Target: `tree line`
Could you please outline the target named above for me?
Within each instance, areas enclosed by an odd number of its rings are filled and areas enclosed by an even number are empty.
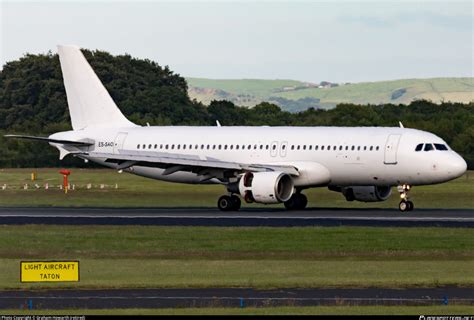
[[[464,104],[447,102],[436,104],[423,100],[415,101],[408,105],[357,105],[345,103],[337,105],[333,110],[311,109],[295,113],[283,111],[275,104],[264,102],[252,108],[239,107],[228,101],[212,101],[208,107],[188,97],[186,80],[168,68],[146,59],[138,59],[126,54],[114,56],[106,52],[83,50],[84,54],[124,114],[132,121],[138,124],[163,125],[215,125],[217,119],[224,126],[246,125],[251,126],[267,125],[274,126],[398,126],[399,120],[407,127],[429,131],[441,137],[467,160],[470,168],[474,168],[474,103]],[[60,131],[71,130],[67,101],[57,54],[48,53],[36,55],[28,54],[18,60],[6,63],[0,73],[0,167],[84,166],[83,162],[71,157],[59,162],[57,150],[42,143],[5,139],[2,134],[17,133],[47,136],[52,133]]]

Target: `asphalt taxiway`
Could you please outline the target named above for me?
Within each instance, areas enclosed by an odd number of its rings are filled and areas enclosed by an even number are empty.
[[[321,288],[295,289],[258,290],[247,288],[220,288],[158,289],[120,289],[98,290],[36,290],[0,291],[0,309],[78,309],[147,308],[207,307],[216,307],[281,306],[285,305],[298,306],[339,305],[432,305],[453,304],[474,305],[474,292],[473,288],[447,287],[440,288],[426,288],[392,289],[382,288],[340,289],[336,288],[328,289]]]
[[[406,213],[402,213],[395,209],[346,209],[324,208],[311,208],[301,211],[287,211],[283,209],[264,208],[246,209],[236,212],[222,212],[213,208],[102,208],[38,207],[14,207],[10,208],[4,207],[0,209],[0,224],[49,224],[72,225],[135,225],[198,226],[269,226],[280,227],[303,226],[371,226],[394,227],[474,227],[474,209],[418,209]]]

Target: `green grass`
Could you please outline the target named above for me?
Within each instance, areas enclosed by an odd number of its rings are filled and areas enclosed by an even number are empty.
[[[70,178],[70,183],[76,185],[77,189],[65,195],[58,187],[62,182],[62,176],[58,173],[59,169],[0,169],[0,187],[7,183],[7,190],[0,189],[0,206],[83,206],[138,207],[216,207],[216,203],[219,196],[225,193],[225,189],[218,185],[192,185],[163,182],[136,176],[126,173],[119,174],[115,171],[110,169],[73,169]],[[448,183],[429,186],[422,186],[413,188],[410,194],[417,208],[474,208],[474,175],[471,171],[465,175]],[[367,208],[398,208],[399,196],[394,188],[392,197],[388,201],[371,203],[353,202],[347,202],[341,194],[330,191],[325,188],[317,188],[304,191],[308,198],[310,207]],[[32,171],[38,172],[38,180],[32,183],[29,176]],[[258,204],[243,204],[243,208],[266,207]],[[46,191],[43,187],[45,183],[49,183],[50,189]],[[29,184],[29,190],[22,190],[25,183]],[[94,185],[92,189],[86,190],[87,183]],[[268,207],[282,208],[282,205],[273,205]],[[35,183],[39,185],[40,189],[33,188]],[[105,188],[100,190],[100,184],[104,184]],[[117,183],[119,189],[114,189]]]
[[[271,80],[249,79],[217,79],[195,78],[186,78],[188,85],[192,87],[206,88],[219,89],[234,94],[249,94],[257,97],[264,98],[271,96],[275,90],[279,90],[285,87],[304,86],[304,82],[292,80]]]
[[[376,104],[393,102],[407,104],[416,99],[426,99],[434,102],[449,101],[469,102],[474,101],[474,85],[473,78],[434,78],[432,79],[411,79],[388,81],[359,83],[326,89],[320,89],[312,88],[294,91],[278,93],[273,95],[295,100],[306,97],[319,98],[322,103],[334,103],[347,102],[363,104],[371,103]],[[395,100],[391,100],[391,96],[394,91],[403,88],[407,90],[403,96]]]
[[[84,309],[62,310],[1,310],[5,314],[34,315],[418,315],[470,315],[474,313],[474,306],[462,305],[449,305],[447,306],[328,306],[306,307],[273,307],[251,308],[186,308],[164,309]]]
[[[147,226],[36,226],[1,226],[0,231],[0,288],[31,288],[66,287],[70,288],[171,287],[243,287],[266,288],[299,287],[410,287],[425,286],[432,287],[448,285],[474,286],[474,239],[472,229],[406,228],[368,228],[348,227],[326,228],[319,227],[303,228],[256,228],[169,227]],[[26,259],[79,259],[81,264],[81,282],[72,284],[23,284],[19,282],[19,262]]]
[[[252,106],[262,101],[267,101],[271,97],[281,97],[292,100],[296,100],[309,97],[319,99],[322,107],[333,107],[337,104],[342,102],[362,104],[400,103],[407,104],[414,100],[424,99],[436,102],[449,101],[466,103],[474,101],[474,78],[442,78],[420,79],[405,79],[399,80],[357,83],[330,88],[311,88],[286,91],[282,91],[282,88],[304,86],[303,82],[288,80],[258,80],[252,79],[230,80],[219,80],[196,78],[187,78],[190,88],[189,92],[192,97],[207,103],[214,99],[220,100],[226,97],[216,95],[216,91],[197,93],[192,87],[206,88],[223,90],[228,93],[231,100],[239,95],[248,95],[252,98],[248,102],[236,100],[236,104]],[[399,89],[405,89],[406,93],[398,99],[392,100],[392,93]]]

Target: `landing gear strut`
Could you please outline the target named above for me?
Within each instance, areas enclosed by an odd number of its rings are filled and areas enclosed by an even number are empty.
[[[239,197],[235,195],[222,195],[218,200],[218,208],[222,211],[237,211],[240,209],[241,205],[241,201]]]
[[[412,186],[408,185],[401,185],[397,187],[398,191],[399,191],[401,200],[399,204],[399,210],[402,212],[411,211],[415,208],[413,202],[408,199],[408,193]]]
[[[303,194],[297,192],[292,195],[290,199],[285,202],[284,203],[286,209],[289,210],[302,210],[306,208],[308,202],[307,197]]]

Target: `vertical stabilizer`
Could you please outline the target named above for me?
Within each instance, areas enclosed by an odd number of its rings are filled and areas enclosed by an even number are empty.
[[[122,114],[105,88],[77,46],[58,46],[58,50],[70,114],[73,130],[79,130],[88,127],[130,127],[136,125],[131,122]]]

